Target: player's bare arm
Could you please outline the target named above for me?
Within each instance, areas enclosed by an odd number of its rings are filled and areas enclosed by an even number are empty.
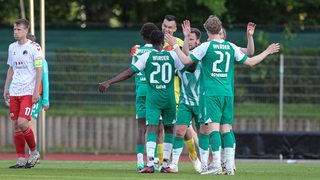
[[[4,94],[3,94],[6,105],[9,106],[9,102],[8,101],[10,97],[9,88],[9,86],[11,83],[13,75],[13,71],[12,67],[9,67],[7,73],[7,74],[4,90]]]
[[[256,24],[252,22],[249,22],[247,25],[247,36],[253,36],[255,30]]]
[[[259,63],[265,58],[269,55],[272,54],[279,52],[280,48],[280,44],[278,43],[273,43],[269,45],[267,49],[258,55],[255,56],[247,59],[244,63],[244,64],[249,66],[252,67],[257,64]]]
[[[40,98],[39,92],[40,84],[42,76],[42,67],[38,67],[37,69],[36,67],[36,82],[33,95],[32,99],[32,103],[34,104],[38,102],[39,100],[39,96]]]
[[[255,49],[254,46],[254,42],[253,35],[255,30],[256,24],[252,22],[249,22],[247,25],[247,47],[245,48],[240,48],[241,51],[245,54],[249,56],[253,56],[254,54]]]
[[[252,22],[249,22],[247,25],[247,41],[248,39],[247,46],[247,52],[246,54],[250,56],[254,55],[255,48],[254,47],[254,42],[253,35],[255,30],[256,24]]]
[[[99,91],[100,93],[104,93],[112,84],[123,81],[130,78],[131,77],[135,74],[134,70],[132,68],[128,68],[128,69],[119,74],[113,78],[109,80],[102,82],[99,83]]]
[[[165,34],[165,41],[169,43],[173,47],[179,58],[184,65],[190,64],[194,63],[193,62],[190,57],[185,55],[179,47],[177,43],[176,42],[175,38],[171,35],[169,34]]]

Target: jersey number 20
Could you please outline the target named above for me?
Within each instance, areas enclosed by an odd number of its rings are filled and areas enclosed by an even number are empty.
[[[172,67],[170,63],[166,62],[162,64],[162,65],[156,62],[152,62],[152,65],[156,66],[156,70],[151,73],[150,76],[150,82],[152,83],[159,84],[159,81],[154,77],[157,75],[160,73],[161,73],[161,81],[164,83],[169,83],[171,81],[172,77]]]

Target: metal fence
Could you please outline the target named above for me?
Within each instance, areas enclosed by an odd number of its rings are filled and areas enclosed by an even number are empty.
[[[320,101],[319,89],[320,85],[320,56],[294,56],[280,55],[275,55],[268,58],[254,68],[249,68],[244,65],[235,65],[235,118],[258,117],[264,119],[306,119],[313,119],[317,118],[317,112],[311,111],[314,107],[319,107]],[[68,107],[74,107],[86,105],[95,106],[110,106],[119,105],[131,107],[130,109],[121,110],[114,112],[116,116],[127,115],[134,115],[135,91],[134,78],[125,81],[112,86],[104,96],[97,92],[98,82],[105,80],[130,67],[131,60],[128,54],[98,54],[82,53],[58,52],[56,53],[47,53],[46,58],[49,65],[50,95],[50,100],[52,109],[63,107],[62,110],[68,111]],[[6,53],[0,53],[1,62],[0,71],[1,75],[0,86],[0,93],[3,93],[3,87],[5,80],[7,68],[6,61],[7,56]],[[98,111],[99,108],[86,109],[87,113],[90,111]],[[3,99],[1,98],[0,103],[3,103]],[[253,106],[255,111],[250,110]]]
[[[136,128],[134,119],[135,89],[134,78],[125,81],[112,86],[105,95],[98,94],[98,82],[105,80],[130,67],[131,60],[128,54],[99,54],[59,52],[55,53],[47,53],[46,58],[49,65],[50,95],[51,111],[59,108],[63,111],[68,111],[74,107],[81,110],[71,117],[54,117],[50,116],[50,110],[47,114],[46,133],[46,144],[49,148],[56,149],[67,148],[74,150],[93,148],[94,151],[109,152],[133,152]],[[265,61],[253,68],[249,68],[244,65],[235,65],[235,130],[282,131],[320,131],[318,111],[320,107],[320,97],[319,93],[320,81],[320,56],[301,56],[275,55],[268,57]],[[10,121],[8,116],[0,116],[1,133],[0,146],[4,149],[13,146]],[[109,106],[118,106],[124,108],[114,111],[112,117],[83,117],[79,112],[83,111],[87,114],[96,114],[103,107],[102,111],[106,111]],[[0,53],[1,65],[0,94],[3,90],[7,69],[6,61],[7,53]],[[3,99],[0,97],[0,103],[4,104]],[[111,142],[105,142],[107,138]]]

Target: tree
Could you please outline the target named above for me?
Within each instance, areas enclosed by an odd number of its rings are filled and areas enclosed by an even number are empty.
[[[224,24],[245,24],[249,21],[253,21],[260,25],[285,27],[293,31],[296,27],[300,31],[309,26],[319,25],[320,21],[320,0],[306,0],[302,1],[294,0],[271,0],[267,1],[255,0],[197,0],[193,1],[185,0],[168,0],[164,1],[160,0],[107,0],[109,1],[101,0],[46,0],[46,24],[49,25],[83,24],[88,25],[97,24],[109,26],[118,26],[127,27],[139,25],[145,22],[150,21],[160,23],[165,14],[172,14],[176,16],[179,22],[186,18],[191,20],[193,24],[202,25],[206,18],[212,14],[219,16]],[[11,25],[16,19],[21,17],[20,6],[16,1],[0,0],[0,25]],[[35,0],[35,17],[37,23],[39,18],[39,8],[40,0]],[[25,3],[27,19],[29,15],[29,3]]]
[[[271,0],[267,1],[255,0],[244,0],[240,1],[234,0],[227,0],[226,3],[226,7],[228,10],[223,16],[223,20],[228,23],[233,24],[244,23],[249,21],[253,21],[259,24],[262,24],[275,26],[282,25],[297,26],[302,27],[299,25],[315,25],[319,24],[320,20],[319,10],[320,6],[320,0],[306,0],[302,1],[294,0]]]

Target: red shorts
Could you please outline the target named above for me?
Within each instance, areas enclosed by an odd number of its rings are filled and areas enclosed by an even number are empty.
[[[10,114],[11,120],[16,120],[19,118],[17,117],[24,118],[30,121],[31,120],[32,106],[32,95],[26,95],[24,96],[10,96]]]

